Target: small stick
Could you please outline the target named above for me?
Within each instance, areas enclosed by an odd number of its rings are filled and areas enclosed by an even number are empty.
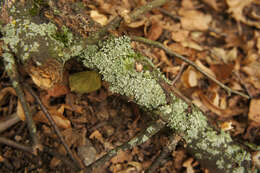
[[[172,56],[174,56],[182,60],[190,65],[214,82],[224,89],[230,94],[231,93],[237,94],[245,98],[249,99],[251,98],[247,95],[241,92],[234,90],[233,90],[222,83],[215,78],[213,77],[209,74],[204,71],[192,61],[181,55],[172,51],[159,42],[150,40],[143,37],[131,36],[132,41],[136,41],[144,43],[159,48],[163,50],[168,54]]]
[[[24,145],[11,140],[4,137],[1,137],[0,135],[0,143],[16,148],[29,153],[34,154],[35,154],[34,149],[32,147],[26,146]]]
[[[11,114],[13,115],[9,115],[11,116],[7,118],[9,119],[3,120],[1,120],[0,123],[0,133],[1,133],[7,129],[20,121],[21,121],[21,120],[17,114],[15,113]]]
[[[67,144],[60,131],[49,112],[45,107],[40,99],[37,95],[31,88],[29,85],[25,84],[26,89],[28,90],[30,94],[34,97],[37,102],[42,110],[44,114],[50,123],[54,130],[56,134],[59,138],[62,144],[69,155],[69,156],[76,165],[77,163],[77,165],[79,169],[81,164],[75,159],[71,150]]]
[[[120,150],[125,151],[130,149],[145,142],[158,132],[165,126],[165,122],[161,120],[157,120],[159,121],[154,122],[150,125],[142,132],[140,133],[130,140],[122,145],[117,147],[116,148],[111,150],[106,154],[91,164],[86,168],[84,172],[87,173],[91,172],[92,168],[94,168],[99,166],[103,164],[117,154]]]
[[[180,78],[184,72],[188,65],[186,64],[188,63],[182,63],[181,67],[178,73],[172,82],[172,86],[176,85],[175,84]]]
[[[35,154],[37,154],[37,150],[39,149],[40,151],[42,148],[42,147],[38,139],[37,133],[36,126],[32,118],[32,115],[27,102],[25,98],[24,93],[20,84],[19,78],[19,74],[17,70],[17,66],[13,54],[8,52],[3,54],[5,65],[5,69],[7,72],[12,82],[12,85],[15,90],[18,97],[20,101],[23,108],[24,113],[26,117],[26,120],[30,135],[33,141],[33,147],[32,147]]]
[[[156,170],[161,164],[162,166],[163,160],[165,160],[167,156],[168,158],[169,153],[173,151],[175,151],[175,149],[178,143],[181,139],[181,137],[177,135],[173,134],[175,135],[171,135],[169,140],[170,140],[168,145],[164,146],[163,149],[159,155],[153,162],[149,168],[144,172],[147,173],[152,173],[156,172]]]

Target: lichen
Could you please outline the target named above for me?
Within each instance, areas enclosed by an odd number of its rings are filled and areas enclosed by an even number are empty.
[[[149,71],[137,72],[134,68],[135,59],[137,55],[131,47],[130,43],[130,39],[127,37],[122,37],[118,38],[111,38],[103,42],[100,42],[98,46],[91,46],[87,48],[81,56],[83,63],[90,68],[94,68],[99,69],[99,71],[103,76],[103,80],[110,82],[110,91],[118,93],[128,96],[132,98],[140,105],[146,108],[151,109],[157,108],[158,106],[166,104],[166,98],[164,92],[161,87]]]

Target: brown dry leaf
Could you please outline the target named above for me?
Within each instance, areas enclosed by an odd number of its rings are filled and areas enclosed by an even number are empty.
[[[260,127],[260,99],[252,99],[250,103],[248,116],[249,120],[251,120],[253,122],[254,126]]]
[[[122,163],[126,161],[130,161],[132,159],[132,155],[130,155],[128,151],[124,151],[120,150],[119,153],[118,151],[116,156],[115,156],[110,160],[112,164],[121,163]]]
[[[93,132],[92,133],[89,137],[91,139],[95,139],[99,141],[100,143],[104,144],[104,140],[105,141],[101,133],[97,130],[96,130]]]
[[[62,106],[58,109],[55,107],[50,107],[49,110],[48,110],[53,119],[57,126],[64,129],[71,128],[71,123],[66,117],[65,118],[63,114],[64,110],[64,105],[60,105]],[[48,120],[42,111],[38,111],[40,112],[37,112],[35,116],[33,117],[34,121],[40,122],[48,124],[50,124]]]
[[[69,90],[67,86],[63,84],[55,84],[53,87],[47,90],[49,98],[50,96],[53,97],[59,97],[63,95],[67,95],[65,94],[69,93]]]
[[[91,18],[96,22],[102,25],[103,26],[107,24],[108,20],[106,16],[100,13],[96,10],[91,10],[90,13]]]
[[[204,106],[205,106],[211,111],[216,114],[221,118],[227,118],[238,115],[245,112],[246,110],[246,108],[230,107],[226,109],[222,109],[219,107],[214,105],[201,91],[197,91],[197,93],[200,99]]]
[[[210,68],[214,73],[215,74],[217,79],[221,81],[224,81],[228,79],[232,73],[234,66],[233,64],[212,64],[210,67]]]
[[[24,112],[24,111],[21,104],[19,100],[18,101],[17,108],[17,112],[16,113],[19,118],[23,121],[27,120],[26,119]]]
[[[187,168],[186,169],[187,173],[195,173],[195,172],[193,168],[192,163],[194,159],[192,158],[187,159],[183,164],[183,167]]]
[[[252,62],[246,66],[242,67],[242,70],[249,76],[246,79],[246,81],[251,83],[254,87],[258,89],[258,90],[254,92],[259,93],[260,91],[260,69],[259,71],[260,67],[260,62],[254,61]]]
[[[157,40],[159,38],[163,31],[162,25],[159,25],[161,24],[157,21],[153,21],[152,24],[152,25],[148,32],[147,38],[151,40]]]
[[[126,25],[129,27],[132,28],[137,28],[142,26],[145,25],[145,24],[147,20],[148,19],[143,19],[133,22],[130,23]]]
[[[254,26],[258,28],[259,30],[260,26],[259,17],[253,10],[250,14],[242,14],[245,12],[245,9],[255,5],[257,6],[257,4],[254,4],[254,1],[256,0],[226,0],[226,2],[229,7],[228,12],[233,14],[232,15],[239,23],[240,21],[251,26]],[[245,17],[249,15],[251,17],[249,18],[248,17]],[[252,20],[250,19],[251,18],[253,18]]]
[[[212,54],[218,57],[219,58],[221,58],[225,63],[229,63],[237,59],[238,56],[237,55],[238,53],[237,48],[234,48],[228,51],[227,51],[222,48],[219,48],[215,47],[211,49]]]
[[[212,21],[212,19],[211,15],[205,14],[201,12],[194,10],[190,10],[180,9],[179,12],[178,12],[181,17],[181,24],[183,29],[193,31],[200,30],[198,31],[203,31],[208,30],[210,22]]]
[[[193,68],[189,66],[184,72],[181,78],[181,80],[185,87],[190,88],[190,87],[194,87],[198,85],[199,73],[196,72]]]
[[[179,30],[175,32],[172,32],[171,37],[171,39],[177,42],[181,42],[185,41],[188,37],[190,32],[186,30],[182,30],[184,29],[180,30]]]
[[[50,167],[53,168],[57,167],[61,162],[61,160],[56,157],[53,157],[50,163]]]
[[[202,0],[202,1],[214,9],[214,10],[219,11],[220,11],[220,10],[217,0]]]
[[[232,122],[233,121],[226,121],[222,123],[221,122],[220,128],[224,131],[228,131],[232,129],[233,129]]]

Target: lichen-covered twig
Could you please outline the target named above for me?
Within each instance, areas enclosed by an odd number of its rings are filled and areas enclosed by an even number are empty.
[[[85,66],[92,68],[98,69],[103,76],[103,79],[110,83],[110,91],[124,95],[125,95],[135,100],[137,104],[149,110],[152,110],[160,116],[163,120],[167,122],[168,126],[183,137],[187,144],[188,151],[201,162],[203,166],[208,168],[210,171],[218,173],[224,173],[250,172],[251,167],[252,165],[251,154],[242,147],[234,142],[229,134],[220,130],[221,131],[216,131],[209,123],[205,115],[195,106],[187,103],[181,99],[176,97],[167,87],[162,88],[162,85],[160,85],[161,79],[165,80],[165,86],[168,84],[167,80],[158,70],[153,67],[149,67],[150,63],[147,63],[149,60],[134,52],[131,47],[129,38],[123,37],[119,38],[113,38],[103,42],[96,46],[89,47],[80,57]],[[136,71],[135,66],[136,62],[142,63],[144,71]]]
[[[100,158],[96,161],[91,164],[86,168],[85,172],[91,172],[92,168],[98,167],[105,163],[105,162],[109,160],[114,156],[121,150],[121,151],[125,151],[131,149],[135,146],[142,144],[145,142],[158,132],[165,126],[165,122],[159,120],[155,122],[154,122],[147,127],[144,131],[140,133],[130,140],[122,145],[111,150],[106,154]]]
[[[209,74],[203,70],[192,61],[191,61],[183,56],[179,54],[172,51],[166,47],[162,44],[156,41],[150,40],[143,37],[132,36],[131,39],[134,41],[138,41],[146,44],[151,45],[164,50],[166,53],[170,55],[178,58],[182,60],[187,63],[193,67],[201,73],[206,76],[211,80],[213,81],[228,92],[228,93],[232,93],[237,94],[245,98],[249,99],[250,97],[247,95],[243,93],[232,89],[228,87],[222,83],[214,77]]]
[[[29,92],[35,99],[41,108],[44,114],[50,123],[54,130],[54,131],[60,140],[62,144],[67,152],[69,156],[72,160],[77,166],[79,168],[80,168],[80,164],[81,165],[77,159],[75,159],[71,150],[67,144],[60,131],[53,119],[49,112],[45,107],[40,99],[37,95],[31,88],[30,86],[26,84],[25,86],[26,88]]]
[[[19,79],[19,75],[17,69],[16,62],[13,55],[10,53],[7,52],[3,54],[5,65],[5,69],[7,72],[12,82],[12,85],[15,90],[19,100],[20,100],[26,119],[27,124],[31,137],[33,141],[33,150],[35,154],[37,154],[37,150],[42,148],[37,135],[36,130],[36,126],[32,118],[31,112],[26,101]]]

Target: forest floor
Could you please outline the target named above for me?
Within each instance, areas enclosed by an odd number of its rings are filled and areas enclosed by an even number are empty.
[[[136,21],[129,21],[128,13],[137,7],[145,4],[146,0],[138,1],[124,0],[120,1],[112,0],[108,1],[104,0],[58,0],[56,8],[63,13],[57,16],[51,11],[46,10],[43,15],[58,26],[66,26],[75,33],[87,38],[90,33],[105,25],[118,15],[124,18],[124,22],[115,30],[109,31],[114,35],[142,36],[162,43],[173,51],[186,57],[198,66],[232,89],[240,91],[248,95],[250,99],[234,94],[230,94],[188,64],[174,57],[170,56],[163,50],[136,42],[132,42],[133,48],[150,58],[153,62],[171,81],[175,80],[174,85],[180,92],[203,111],[215,127],[230,133],[233,139],[242,144],[249,143],[259,147],[260,143],[260,23],[260,1],[228,0],[223,1],[211,0],[172,0],[160,8],[155,9],[144,15]],[[45,104],[57,123],[67,143],[72,150],[84,164],[90,164],[113,148],[126,142],[148,126],[153,120],[153,116],[144,111],[133,102],[122,96],[111,93],[108,88],[109,84],[104,81],[96,91],[88,93],[80,93],[70,90],[71,86],[69,79],[72,74],[88,70],[77,61],[71,60],[65,64],[62,84],[46,91],[33,83],[31,79],[21,67],[20,71],[26,83],[30,84]],[[142,172],[147,169],[161,152],[164,146],[168,144],[169,129],[166,128],[145,143],[130,150],[120,152],[109,161],[92,172],[108,172],[119,173]],[[0,143],[0,172],[73,172],[71,166],[52,154],[43,152],[36,156]],[[167,173],[177,173],[184,172],[189,173],[210,172],[204,168],[186,151],[185,142],[180,141],[175,150],[171,152],[161,161],[162,163],[156,172]],[[21,106],[17,101],[17,97],[9,79],[4,70],[4,65],[1,60],[0,71],[0,116],[2,123],[11,115],[21,114]],[[35,113],[34,118],[41,143],[59,153],[66,153],[33,97],[26,92],[26,98],[31,108]],[[17,142],[29,145],[31,141],[25,121],[20,121],[0,134]],[[99,24],[88,28],[90,18]]]

